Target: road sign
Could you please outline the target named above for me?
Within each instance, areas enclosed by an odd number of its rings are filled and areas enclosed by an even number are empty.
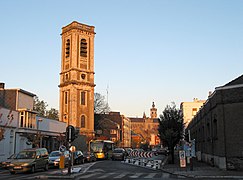
[[[63,145],[62,144],[59,148],[60,153],[61,152],[65,152],[66,151],[66,147]]]
[[[69,150],[72,152],[75,152],[76,151],[76,147],[75,146],[71,146]]]
[[[180,150],[179,153],[180,163],[180,167],[186,167],[186,158],[185,160],[186,155],[184,150]]]

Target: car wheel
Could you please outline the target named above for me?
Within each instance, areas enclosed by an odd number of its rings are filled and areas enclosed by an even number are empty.
[[[16,174],[16,172],[14,171],[10,171],[10,174]]]
[[[47,163],[44,168],[45,171],[48,171],[49,166],[48,163]]]
[[[34,164],[31,168],[31,173],[34,173],[35,172],[35,168]]]

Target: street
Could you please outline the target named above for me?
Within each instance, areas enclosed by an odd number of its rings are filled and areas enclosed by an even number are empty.
[[[105,160],[103,161],[99,161],[91,163],[87,163],[73,167],[76,169],[80,169],[80,172],[72,174],[73,175],[73,179],[77,180],[86,179],[177,179],[177,177],[171,174],[165,173],[160,170],[147,169],[147,168],[126,164],[120,161]],[[53,178],[60,179],[70,179],[70,177],[65,178],[65,176],[61,174],[61,169],[49,169],[48,171],[44,171],[40,170],[32,174],[30,173],[20,173],[12,175],[6,170],[0,170],[0,179],[41,179],[49,179]]]

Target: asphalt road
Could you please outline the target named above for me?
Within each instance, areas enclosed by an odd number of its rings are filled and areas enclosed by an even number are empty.
[[[127,164],[120,161],[115,161],[108,160],[104,161],[99,161],[97,162],[92,166],[77,177],[75,179],[79,180],[86,179],[137,179],[168,179],[172,179],[177,177],[171,175],[167,173],[164,173],[160,170],[154,170],[141,167]]]
[[[120,161],[105,160],[103,161],[99,161],[91,163],[86,163],[81,165],[75,166],[75,169],[80,169],[80,172],[73,174],[73,179],[77,180],[88,179],[103,179],[107,180],[112,179],[164,179],[179,179],[175,176],[167,173],[165,173],[160,170],[155,170],[137,166],[127,164]],[[49,169],[48,171],[44,171],[40,170],[32,174],[30,173],[20,173],[12,175],[6,170],[0,170],[0,179],[10,180],[33,179],[47,178],[50,179],[50,177],[58,179],[70,179],[70,177],[65,176],[61,174],[59,169]]]

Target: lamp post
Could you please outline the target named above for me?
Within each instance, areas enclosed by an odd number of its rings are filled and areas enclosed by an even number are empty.
[[[42,145],[42,139],[40,134],[41,134],[40,130],[39,129],[39,123],[43,121],[43,119],[39,118],[37,121],[37,137],[39,138],[40,138],[39,146],[41,149]],[[39,136],[40,137],[38,137],[38,136]]]

